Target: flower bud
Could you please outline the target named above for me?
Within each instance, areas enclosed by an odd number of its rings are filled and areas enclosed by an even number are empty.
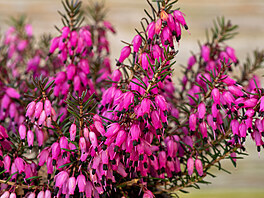
[[[7,170],[4,172],[9,173],[10,172],[11,160],[10,156],[8,155],[7,155],[3,158],[4,168],[5,169]]]
[[[73,123],[70,128],[69,130],[70,134],[70,140],[73,141],[75,140],[76,134],[76,129],[77,131],[76,126],[76,125],[77,124]]]

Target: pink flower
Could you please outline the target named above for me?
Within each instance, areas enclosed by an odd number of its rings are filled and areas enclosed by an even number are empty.
[[[68,181],[68,185],[69,193],[70,195],[74,195],[74,193],[76,186],[76,181],[75,177],[70,177]]]
[[[197,119],[196,114],[191,114],[189,118],[189,126],[191,131],[195,131],[196,129],[196,125]]]
[[[201,54],[205,62],[208,62],[210,59],[210,50],[209,46],[204,45],[202,46],[202,50]]]
[[[20,95],[16,89],[9,87],[6,89],[6,93],[9,97],[13,98],[18,99],[20,98]]]
[[[133,44],[133,48],[134,52],[138,52],[140,47],[142,43],[142,39],[140,35],[136,35],[133,40],[132,42]]]
[[[200,159],[197,158],[195,161],[195,167],[197,171],[199,176],[203,176],[203,165]]]
[[[118,61],[116,65],[119,66],[120,66],[123,61],[127,58],[128,58],[131,52],[131,50],[130,46],[125,46],[121,51],[121,53]]]
[[[204,103],[202,101],[198,106],[197,112],[198,114],[199,121],[200,123],[203,119],[206,113],[206,108]]]
[[[70,128],[69,130],[70,136],[70,140],[73,141],[75,140],[76,134],[76,129],[77,131],[76,125],[77,124],[73,123]]]
[[[194,161],[192,157],[190,157],[187,161],[187,166],[188,174],[191,176],[193,174],[194,166]]]

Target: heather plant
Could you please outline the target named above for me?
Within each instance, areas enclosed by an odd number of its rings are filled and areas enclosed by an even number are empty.
[[[185,192],[188,187],[200,188],[199,184],[208,184],[206,176],[215,176],[210,172],[212,167],[228,172],[221,165],[221,160],[229,158],[236,167],[236,161],[246,154],[245,141],[249,136],[255,142],[258,153],[261,151],[263,130],[264,93],[260,83],[260,77],[254,74],[262,66],[264,61],[264,51],[255,51],[253,58],[248,58],[244,64],[240,63],[234,49],[226,42],[235,36],[237,27],[222,18],[217,18],[205,43],[200,45],[200,53],[193,52],[183,71],[183,77],[180,84],[173,84],[172,75],[176,63],[178,47],[182,38],[182,31],[189,31],[184,12],[174,8],[177,1],[163,0],[151,3],[147,0],[150,11],[145,10],[146,16],[141,21],[142,30],[136,30],[134,38],[123,47],[112,71],[109,56],[109,43],[107,39],[108,32],[116,33],[113,27],[105,18],[105,9],[101,3],[91,3],[83,9],[81,1],[62,0],[65,12],[59,12],[62,18],[62,27],[57,27],[58,36],[44,35],[37,43],[33,36],[32,28],[24,18],[13,20],[13,26],[8,29],[2,40],[1,47],[0,101],[1,105],[0,116],[1,120],[0,131],[0,168],[1,198],[14,197],[124,197],[163,197],[178,196],[178,191]]]

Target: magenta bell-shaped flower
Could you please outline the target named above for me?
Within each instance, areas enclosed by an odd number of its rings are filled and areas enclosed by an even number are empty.
[[[4,168],[5,169],[7,170],[4,172],[9,173],[10,172],[11,160],[10,156],[8,155],[7,155],[3,158]]]
[[[31,192],[28,197],[29,198],[35,198],[36,196],[37,195],[33,192]]]
[[[76,66],[73,64],[69,64],[67,68],[67,78],[68,80],[72,80],[76,72]]]
[[[238,97],[240,97],[244,95],[244,94],[241,87],[236,86],[234,85],[230,85],[232,86],[228,86],[228,90],[234,95]]]
[[[207,128],[206,123],[204,120],[203,122],[199,124],[199,127],[203,138],[207,138],[208,134],[207,133]]]
[[[18,170],[19,174],[20,174],[25,171],[25,163],[23,159],[19,157],[15,158],[14,162]]]
[[[191,114],[189,118],[189,126],[191,131],[195,131],[196,129],[197,118],[196,114]]]
[[[53,174],[54,169],[53,165],[53,161],[51,157],[48,157],[47,160],[46,164],[47,168],[47,172],[49,175]]]
[[[6,94],[11,98],[19,99],[20,98],[20,94],[18,93],[16,89],[9,87],[6,89]]]
[[[141,130],[139,124],[134,123],[133,125],[132,123],[132,125],[129,132],[132,138],[132,140],[138,142],[138,140],[141,134]]]
[[[50,117],[51,115],[51,104],[50,100],[47,99],[45,100],[44,109],[47,117]]]
[[[207,62],[210,60],[210,47],[205,45],[203,45],[201,50],[202,52],[201,53],[202,57],[206,63]]]
[[[196,58],[194,54],[193,56],[191,56],[188,60],[188,69],[191,69],[194,64],[196,63]]]
[[[86,141],[84,137],[81,137],[79,140],[79,146],[82,152],[85,152],[86,150]]]
[[[195,167],[197,171],[199,176],[202,176],[203,174],[203,165],[200,159],[197,158],[195,161]]]
[[[26,113],[26,117],[27,119],[31,118],[35,111],[36,103],[37,102],[33,101],[32,102],[28,104]]]
[[[51,41],[50,50],[49,51],[49,55],[51,55],[58,47],[60,39],[60,37],[54,37]]]
[[[32,149],[34,141],[34,133],[30,130],[28,130],[27,133],[27,142],[30,149]]]
[[[45,192],[43,190],[38,193],[37,198],[44,198],[45,194]]]
[[[149,55],[147,53],[143,53],[141,56],[141,64],[143,69],[147,71],[149,67],[149,62],[147,56]]]
[[[230,126],[231,124],[231,128],[232,130],[234,135],[239,135],[239,124],[238,120],[234,119],[233,121],[232,119]]]
[[[116,144],[115,145],[119,147],[121,146],[126,139],[127,137],[127,132],[123,131],[125,130],[120,130],[118,133],[117,137],[116,138]]]
[[[77,124],[73,123],[70,128],[69,130],[70,136],[70,140],[73,141],[75,140],[76,134],[76,129],[77,131],[76,125]]]
[[[128,58],[131,52],[131,50],[130,46],[125,46],[121,51],[121,53],[118,61],[116,65],[119,66],[120,66],[123,61],[127,58]]]
[[[175,10],[173,13],[175,20],[179,22],[183,27],[184,25],[184,27],[187,31],[188,27],[184,18],[184,14],[180,11],[179,10]]]
[[[56,142],[52,144],[51,148],[52,154],[52,158],[53,160],[57,160],[59,155],[60,155],[60,150],[61,152],[60,146],[58,142]]]
[[[0,125],[0,140],[3,139],[8,139],[9,138],[6,128],[4,128],[4,127]]]
[[[91,131],[90,133],[89,131],[89,138],[94,149],[97,150],[98,144],[97,137],[95,133]]]
[[[115,69],[117,70],[114,70],[111,77],[112,81],[117,82],[121,79],[122,75],[121,71],[119,69]]]
[[[225,50],[226,52],[230,58],[234,63],[237,63],[237,58],[235,54],[235,50],[231,47],[228,46],[228,48],[227,46]]]
[[[66,171],[62,171],[60,172],[54,177],[55,179],[55,186],[59,188],[61,188],[64,183],[68,180],[69,176],[67,172]]]
[[[70,195],[74,195],[74,193],[76,186],[76,181],[75,177],[70,177],[68,181],[68,185],[69,193]]]
[[[153,38],[155,34],[155,22],[151,22],[148,26],[147,28],[148,36],[148,41],[150,42]]]
[[[7,109],[10,103],[11,102],[10,97],[5,94],[2,99],[1,104],[1,111],[2,109],[4,113]]]
[[[49,150],[47,149],[45,149],[41,151],[38,156],[39,161],[38,165],[39,167],[43,166],[45,162],[46,162],[49,155]]]
[[[10,192],[9,191],[5,191],[1,196],[0,198],[9,198],[10,194]]]
[[[62,32],[61,36],[63,39],[67,39],[69,35],[71,30],[70,29],[68,26],[66,26],[62,28],[61,32]]]
[[[140,47],[142,43],[142,39],[140,35],[136,35],[133,40],[132,42],[133,44],[133,48],[134,52],[138,52]]]
[[[158,95],[155,97],[155,101],[157,105],[161,110],[162,111],[167,111],[168,110],[167,105],[167,103],[165,99],[162,95]]]
[[[43,110],[43,104],[42,100],[38,102],[37,102],[35,110],[35,112],[34,116],[36,121],[38,120]]]
[[[80,174],[77,178],[76,182],[77,182],[79,190],[79,192],[84,192],[85,190],[86,183],[86,179],[84,175]]]
[[[9,197],[10,198],[16,198],[16,194],[15,193],[11,193]]]
[[[218,89],[216,88],[214,88],[211,93],[212,97],[214,101],[214,103],[219,104],[220,104],[220,94]]]
[[[206,113],[206,108],[204,103],[202,101],[198,106],[197,112],[198,114],[199,121],[203,119]]]
[[[107,137],[111,137],[117,133],[120,129],[120,127],[119,123],[114,123],[110,124],[108,128],[106,133],[105,134],[104,133],[105,137],[109,138]]]
[[[51,198],[51,194],[50,190],[47,190],[46,189],[44,198]]]
[[[46,114],[45,110],[43,110],[40,115],[38,122],[38,124],[40,128],[44,125],[44,121],[45,123],[47,116],[46,118]]]
[[[193,174],[194,166],[194,161],[192,157],[190,157],[187,161],[187,168],[189,176],[191,176]]]

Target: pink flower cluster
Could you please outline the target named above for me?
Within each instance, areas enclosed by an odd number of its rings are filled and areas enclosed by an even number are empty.
[[[122,49],[116,64],[117,68],[111,73],[109,56],[109,44],[107,38],[107,31],[115,32],[111,24],[103,20],[94,25],[75,27],[71,25],[62,27],[59,35],[51,40],[48,58],[44,61],[44,49],[34,50],[26,62],[25,74],[18,75],[18,60],[25,61],[23,52],[29,47],[32,36],[31,25],[24,26],[25,38],[17,36],[15,28],[8,29],[4,42],[7,46],[7,56],[11,60],[6,62],[7,68],[14,70],[13,74],[17,81],[12,83],[12,77],[0,82],[0,118],[3,123],[0,127],[0,168],[1,198],[16,197],[19,189],[24,189],[24,196],[32,198],[69,197],[109,197],[118,194],[153,198],[154,194],[169,193],[203,180],[208,170],[222,159],[229,157],[235,162],[237,153],[244,151],[246,137],[250,136],[255,141],[258,152],[263,145],[264,123],[264,94],[258,77],[254,75],[241,79],[232,77],[233,65],[240,66],[234,49],[214,37],[213,41],[202,45],[199,53],[191,56],[182,80],[182,86],[177,93],[172,80],[172,68],[183,29],[188,30],[184,14],[178,10],[171,10],[170,0],[162,3],[158,2],[158,12],[153,8],[154,17],[145,18],[142,23],[144,31],[139,33]],[[72,13],[81,4],[65,1],[69,8]],[[29,72],[35,77],[32,84],[24,80]],[[23,94],[29,95],[30,101],[21,99]],[[30,159],[31,154],[36,156]],[[0,73],[0,79],[4,78]]]

